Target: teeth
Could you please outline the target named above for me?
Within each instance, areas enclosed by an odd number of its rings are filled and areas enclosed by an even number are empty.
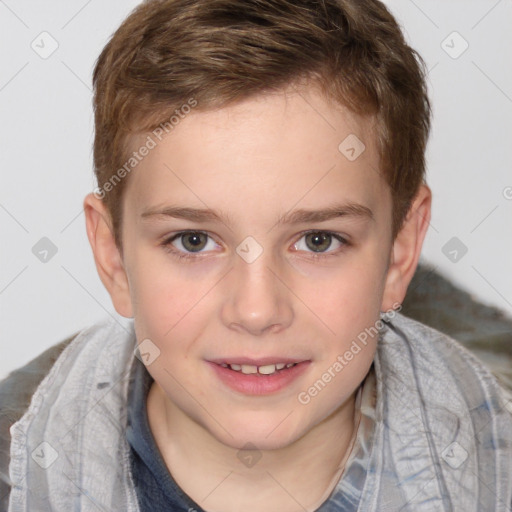
[[[241,368],[242,373],[247,374],[251,374],[258,373],[258,368],[257,366],[249,365],[242,365]]]
[[[260,374],[269,375],[275,372],[276,370],[276,365],[272,364],[268,365],[258,367],[258,371]]]
[[[230,364],[222,363],[221,366],[230,368],[235,371],[240,371],[245,374],[253,374],[272,375],[278,370],[285,368],[289,368],[293,366],[298,363],[289,363],[287,364],[281,363],[265,365],[262,366],[248,365]]]

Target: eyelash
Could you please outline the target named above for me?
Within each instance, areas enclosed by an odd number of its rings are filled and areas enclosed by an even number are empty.
[[[188,233],[194,233],[203,234],[209,237],[208,233],[202,231],[192,230],[184,230],[186,231],[181,231],[163,240],[163,241],[160,245],[174,257],[180,260],[197,260],[197,255],[202,253],[190,253],[181,251],[174,248],[173,249],[172,242],[178,238]],[[335,239],[339,241],[342,245],[338,250],[325,253],[318,253],[310,252],[312,259],[317,260],[326,258],[339,256],[342,251],[351,245],[351,243],[347,241],[347,239],[336,233],[330,231],[320,230],[309,230],[307,231],[301,232],[298,240],[309,234],[325,234],[330,235]]]

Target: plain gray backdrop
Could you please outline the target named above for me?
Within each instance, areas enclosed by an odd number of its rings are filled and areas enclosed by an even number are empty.
[[[98,277],[86,235],[82,203],[83,197],[95,187],[92,168],[93,122],[91,76],[95,60],[112,33],[138,2],[133,0],[71,0],[65,1],[0,0],[0,126],[2,186],[0,196],[1,253],[0,282],[1,331],[0,378],[63,338],[110,314],[116,315],[108,295]],[[402,25],[410,44],[420,52],[429,67],[429,90],[434,107],[433,130],[428,149],[428,182],[434,194],[432,219],[421,258],[435,265],[440,272],[484,302],[491,304],[512,315],[512,33],[512,3],[508,0],[414,0],[394,0],[386,2]]]

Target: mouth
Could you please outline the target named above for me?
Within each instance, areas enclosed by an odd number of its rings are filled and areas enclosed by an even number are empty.
[[[208,364],[213,368],[215,376],[224,384],[230,388],[243,394],[256,395],[261,395],[274,393],[288,386],[300,376],[303,374],[311,362],[311,360],[295,360],[291,359],[271,360],[267,358],[263,360],[251,360],[242,358],[236,359],[208,361]]]
[[[272,375],[276,373],[293,367],[299,363],[277,363],[262,365],[258,366],[258,365],[241,364],[231,363],[232,364],[225,363],[221,363],[220,366],[227,368],[234,371],[242,373],[246,375]]]

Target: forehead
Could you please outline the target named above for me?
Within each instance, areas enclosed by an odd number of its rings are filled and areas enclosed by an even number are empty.
[[[152,147],[132,171],[125,194],[125,210],[140,213],[148,209],[169,204],[202,208],[209,207],[221,209],[236,218],[266,212],[275,218],[296,205],[306,208],[341,200],[363,204],[377,212],[386,208],[383,191],[386,186],[381,174],[372,121],[355,115],[342,106],[327,100],[314,87],[258,96],[237,104],[215,110],[200,111],[200,106],[180,118],[166,134],[161,128],[131,141],[134,151],[150,139]]]

